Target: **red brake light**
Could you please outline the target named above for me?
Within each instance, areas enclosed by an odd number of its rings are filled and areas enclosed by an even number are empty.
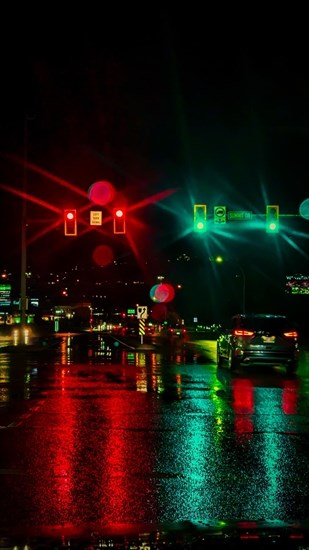
[[[246,330],[235,329],[233,332],[233,335],[236,336],[252,336],[254,335],[254,331],[250,331]]]
[[[284,332],[284,336],[288,338],[297,338],[298,336],[298,335],[297,331],[292,331],[288,332]]]

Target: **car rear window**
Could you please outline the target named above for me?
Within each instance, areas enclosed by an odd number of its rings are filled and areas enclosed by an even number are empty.
[[[246,318],[235,319],[237,328],[242,328],[250,330],[259,331],[264,331],[276,333],[280,333],[288,329],[291,329],[287,319],[283,317],[246,317]]]

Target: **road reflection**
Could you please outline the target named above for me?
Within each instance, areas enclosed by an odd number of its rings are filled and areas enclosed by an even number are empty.
[[[244,521],[301,519],[308,516],[309,469],[308,448],[300,439],[309,432],[307,415],[308,401],[306,378],[288,377],[280,371],[267,372],[257,371],[231,373],[226,369],[217,369],[208,352],[205,357],[181,346],[163,351],[140,351],[114,346],[112,340],[91,336],[79,338],[71,335],[61,337],[57,355],[23,358],[4,355],[0,358],[1,448],[6,450],[0,455],[1,488],[0,493],[0,527],[69,528],[79,525],[87,526],[189,521]],[[206,344],[212,353],[215,346]]]

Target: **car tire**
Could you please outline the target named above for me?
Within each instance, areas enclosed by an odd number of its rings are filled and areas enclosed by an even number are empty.
[[[231,347],[230,347],[228,351],[228,362],[227,360],[229,370],[233,371],[237,368],[238,364],[238,363],[233,354],[233,351]]]
[[[291,362],[287,364],[286,370],[288,374],[294,374],[297,370],[298,366],[298,362],[296,361],[291,361]]]
[[[217,346],[217,365],[220,369],[223,365],[223,359],[221,355],[220,356],[219,346]]]

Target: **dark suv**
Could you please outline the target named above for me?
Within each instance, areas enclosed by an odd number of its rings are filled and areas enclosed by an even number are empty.
[[[262,364],[281,365],[285,366],[288,372],[292,373],[296,371],[298,364],[298,334],[293,325],[286,316],[282,315],[264,314],[237,314],[232,319],[232,324],[231,328],[221,333],[217,341],[217,363],[219,367],[225,363],[232,370],[241,364]]]

